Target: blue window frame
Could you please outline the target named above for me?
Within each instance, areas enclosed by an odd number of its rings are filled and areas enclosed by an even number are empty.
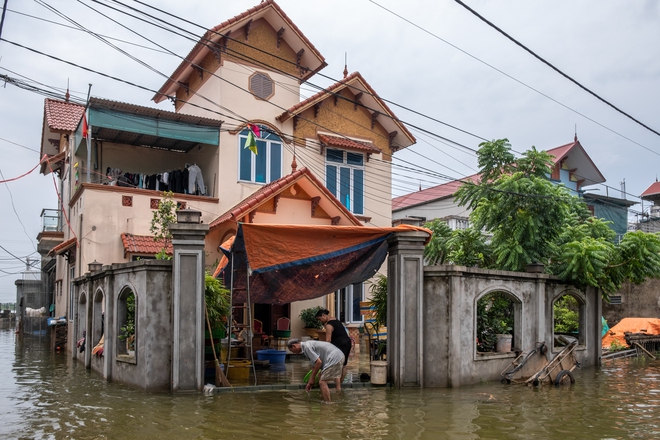
[[[256,156],[251,150],[244,148],[246,142],[249,129],[245,129],[240,132],[238,137],[239,159],[239,180],[242,181],[256,183],[269,183],[282,177],[282,156],[283,152],[281,139],[269,129],[260,125],[261,137],[257,139],[257,152]]]
[[[326,187],[334,196],[338,198],[345,207],[349,209],[352,213],[361,215],[364,214],[364,155],[335,149],[326,149]]]

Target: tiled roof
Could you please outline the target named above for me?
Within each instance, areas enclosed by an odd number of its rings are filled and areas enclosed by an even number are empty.
[[[392,210],[394,211],[405,208],[452,196],[465,181],[469,180],[475,182],[479,182],[479,174],[473,174],[475,175],[468,176],[460,180],[457,180],[433,187],[401,196],[392,199]]]
[[[641,194],[642,197],[660,194],[660,182],[656,181],[648,188]]]
[[[335,200],[338,207],[343,210],[345,215],[356,225],[363,225],[357,217],[356,217],[337,200],[334,195],[328,191],[324,184],[317,179],[307,168],[302,168],[264,186],[213,221],[209,225],[210,228],[214,228],[227,221],[237,221],[245,215],[256,208],[265,201],[292,185],[301,178],[305,176],[312,180],[321,191],[325,192],[327,197]]]
[[[75,131],[82,117],[85,107],[81,105],[69,102],[45,98],[45,116],[48,127],[52,130],[60,130],[70,132]]]
[[[276,3],[272,0],[262,0],[260,4],[234,17],[227,20],[206,32],[200,40],[193,48],[158,92],[152,99],[156,102],[162,101],[166,96],[171,86],[183,79],[184,73],[196,59],[202,59],[211,49],[208,47],[213,45],[212,41],[217,40],[220,35],[228,28],[236,23],[256,14],[265,9],[270,7],[275,10],[290,27],[294,34],[296,34],[314,55],[318,58],[320,65],[315,70],[311,70],[304,75],[300,80],[306,80],[327,65],[324,58],[311,42]]]
[[[60,255],[76,245],[77,243],[76,237],[67,240],[54,247],[48,252],[48,256]]]
[[[381,153],[381,150],[370,143],[361,142],[345,138],[320,134],[317,136],[322,143],[327,146],[342,148],[346,149],[350,149],[362,151],[370,153]]]
[[[469,179],[475,182],[479,180],[479,174],[475,174],[464,178],[423,190],[397,197],[392,200],[392,209],[394,211],[448,197],[453,195],[460,186],[462,180]],[[578,154],[583,153],[585,161],[592,166],[596,173],[600,176],[600,173],[586,153],[584,149],[576,138],[573,142],[554,148],[545,151],[553,156],[553,163],[557,163],[567,157],[572,150],[577,147],[579,149],[574,152]]]
[[[121,236],[125,254],[156,254],[160,252],[163,247],[164,241],[162,240],[155,240],[153,236],[136,235],[128,233],[122,233]],[[173,254],[173,250],[171,242],[170,242],[165,245],[166,252],[169,256]]]
[[[385,102],[381,99],[370,85],[366,81],[359,72],[356,71],[334,84],[308,98],[301,102],[296,104],[275,118],[282,122],[286,121],[293,116],[300,113],[310,107],[337,92],[344,87],[349,87],[352,82],[360,82],[366,90],[368,94],[372,96],[382,108],[383,112],[387,114],[409,140],[411,144],[415,143],[416,139],[398,119]]]

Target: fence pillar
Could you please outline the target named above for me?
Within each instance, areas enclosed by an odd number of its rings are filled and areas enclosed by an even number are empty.
[[[424,386],[423,379],[423,344],[424,340],[423,323],[423,256],[424,244],[428,237],[427,233],[419,231],[407,231],[394,233],[389,240],[388,273],[388,314],[387,318],[388,338],[387,349],[388,371],[389,380],[398,388],[405,386]]]
[[[173,258],[172,290],[173,294],[172,376],[172,392],[202,390],[204,383],[204,335],[203,331],[205,320],[204,310],[205,268],[204,239],[209,230],[209,225],[198,222],[202,213],[191,210],[178,210],[177,214],[178,222],[169,226],[172,234]]]

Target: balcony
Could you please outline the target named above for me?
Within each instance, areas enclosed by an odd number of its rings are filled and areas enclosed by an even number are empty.
[[[62,232],[62,224],[60,216],[60,211],[56,209],[43,209],[41,213],[41,221],[42,227],[41,232]]]

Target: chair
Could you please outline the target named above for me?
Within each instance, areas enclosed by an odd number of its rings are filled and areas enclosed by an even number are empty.
[[[387,330],[386,326],[376,326],[375,314],[375,310],[371,303],[367,301],[363,302],[360,302],[360,312],[364,317],[364,328],[368,338],[368,343],[372,360],[377,360],[382,359],[383,354],[385,354],[387,339]]]
[[[279,331],[289,331],[290,329],[290,319],[286,317],[281,317],[277,320],[276,329]]]
[[[260,320],[254,319],[253,320],[254,337],[260,337],[260,346],[268,346],[269,338],[269,337],[263,330],[263,324]]]

